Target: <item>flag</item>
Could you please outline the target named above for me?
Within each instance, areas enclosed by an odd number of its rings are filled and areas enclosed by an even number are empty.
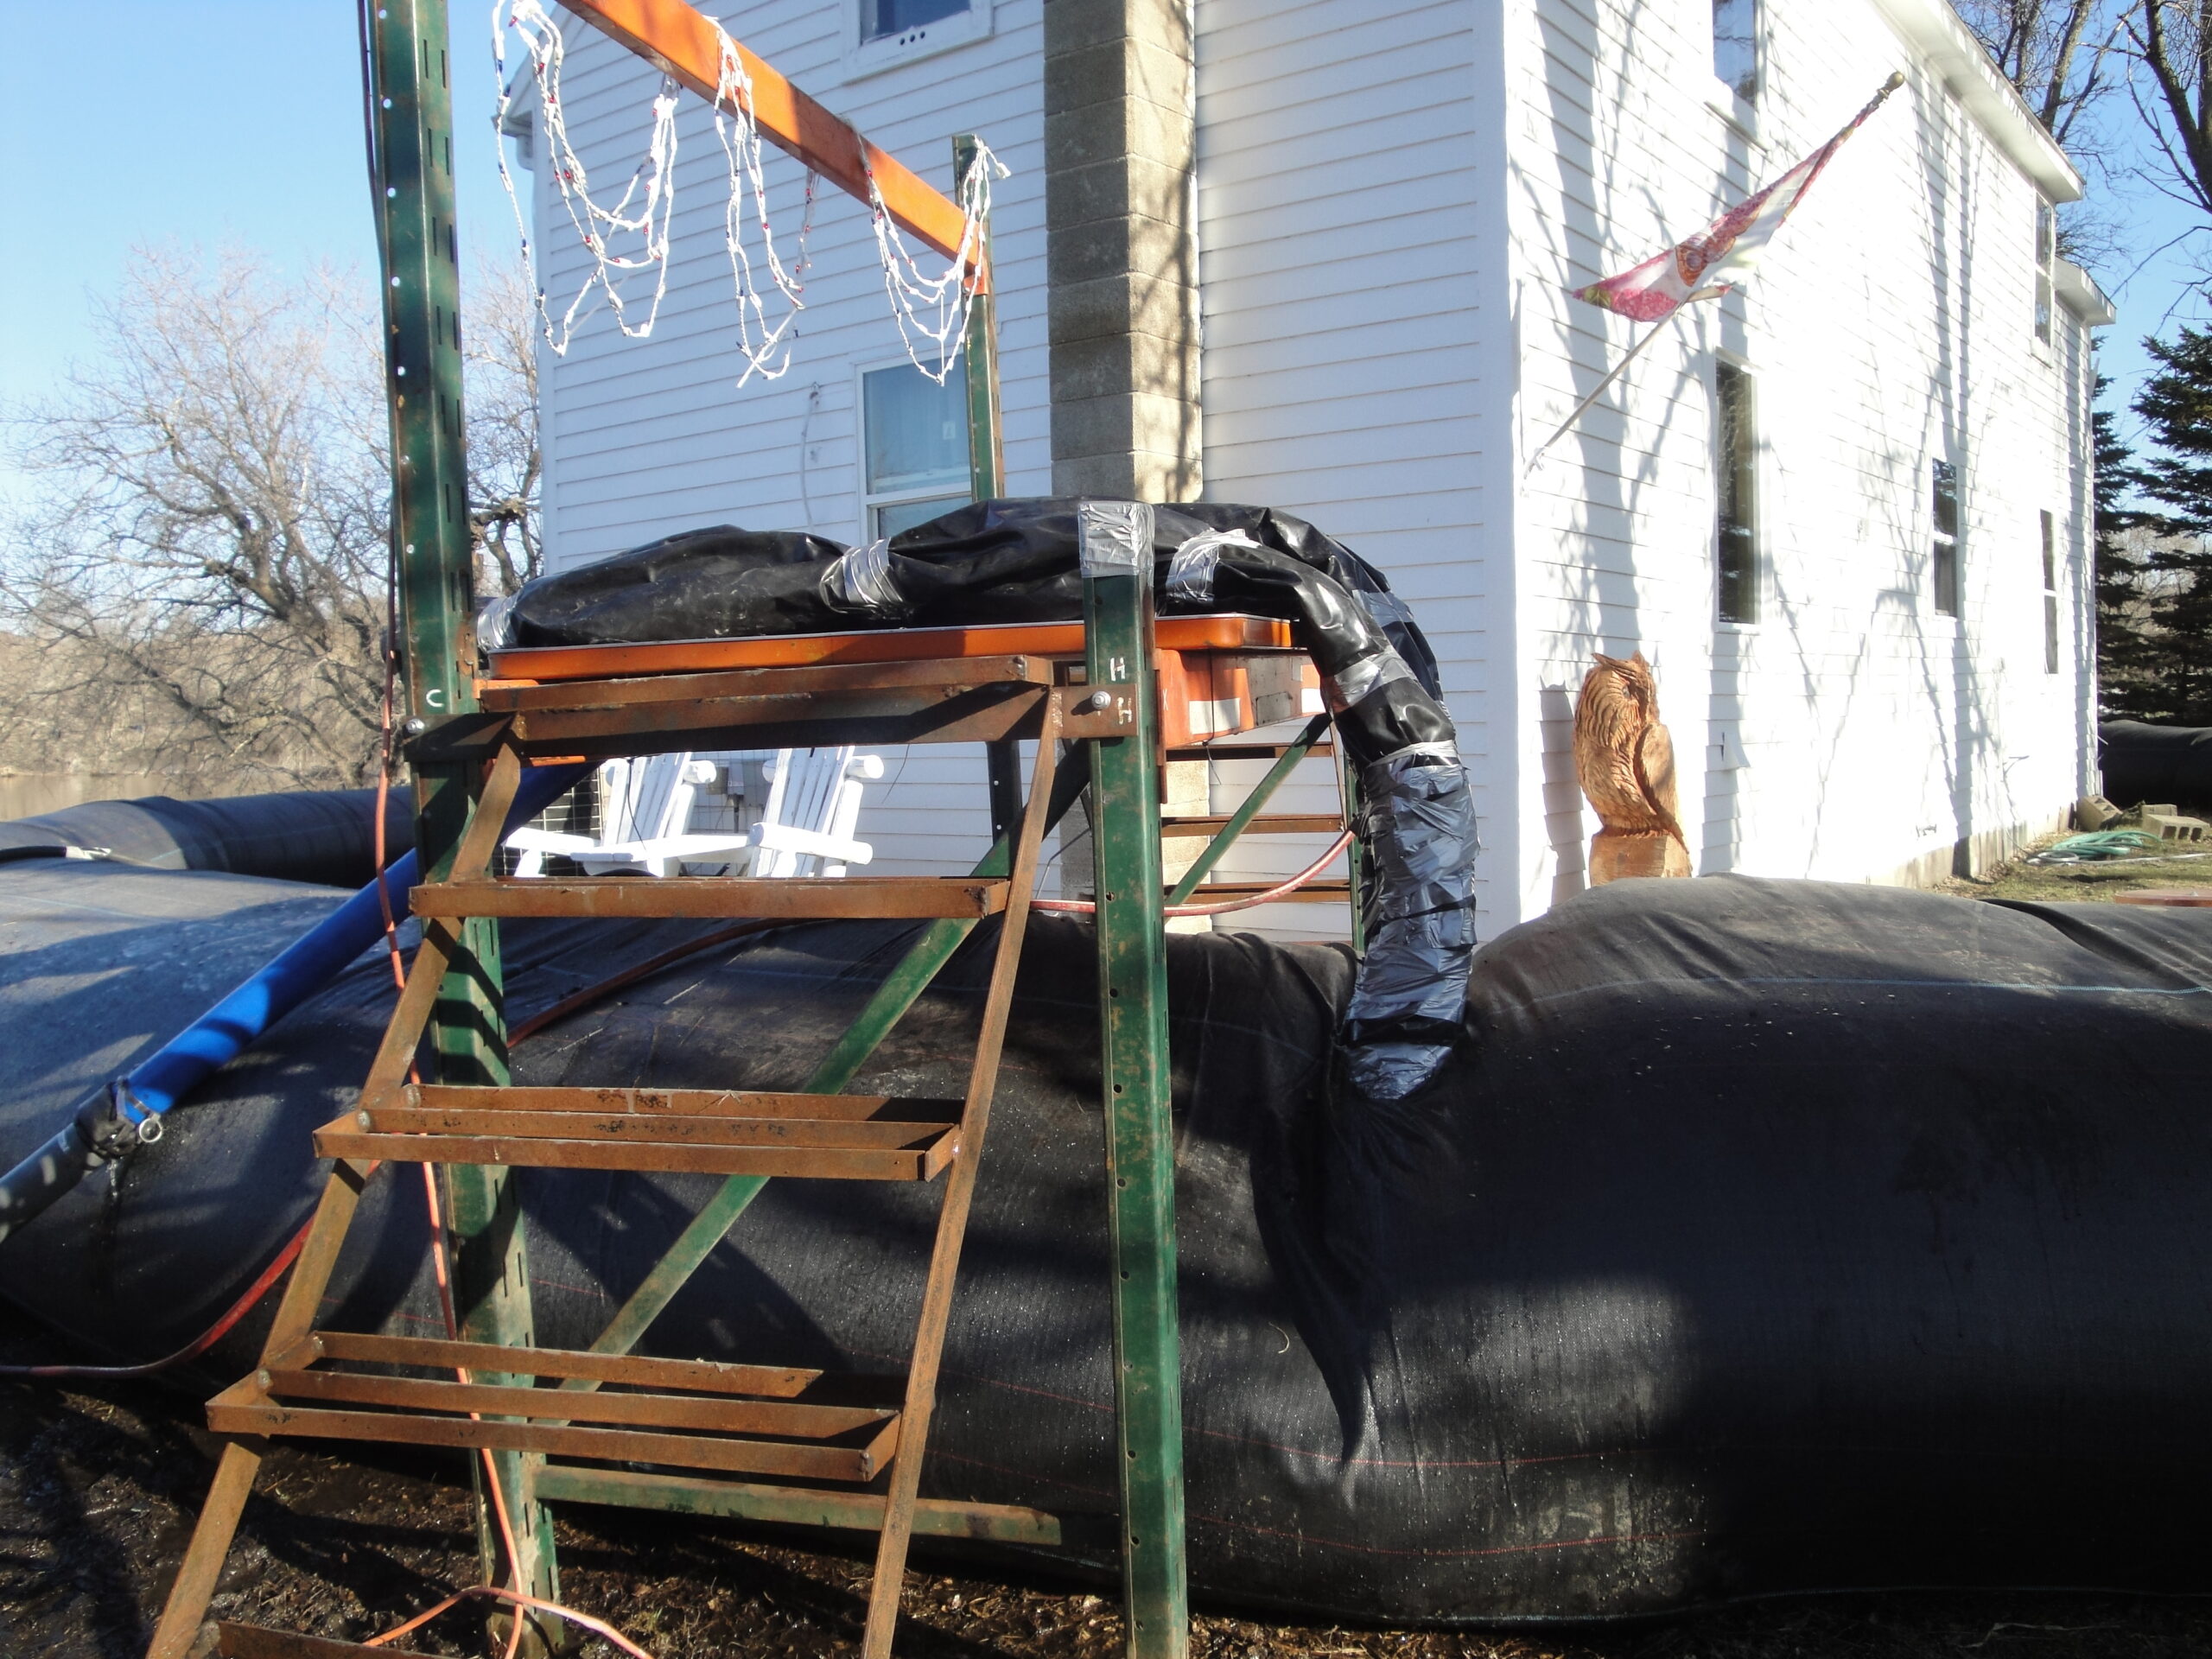
[[[1624,272],[1575,290],[1579,298],[1641,321],[1661,322],[1689,300],[1716,296],[1748,275],[1759,254],[1838,149],[1903,82],[1903,74],[1893,74],[1859,114],[1819,150],[1763,190],[1735,206],[1700,233]]]

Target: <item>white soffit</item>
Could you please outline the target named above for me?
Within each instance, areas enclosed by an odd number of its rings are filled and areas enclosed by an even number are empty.
[[[2116,309],[2088,271],[2071,261],[2062,258],[2055,261],[2056,289],[2061,301],[2090,328],[2110,327],[2117,321]]]
[[[2082,199],[2083,179],[1952,9],[1948,0],[1872,0],[1875,6],[1911,49],[2013,162],[2052,200],[2066,203]]]

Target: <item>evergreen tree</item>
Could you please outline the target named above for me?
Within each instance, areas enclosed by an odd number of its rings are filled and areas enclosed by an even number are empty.
[[[2132,718],[2143,718],[2145,701],[2158,702],[2158,647],[2147,627],[2146,573],[2128,532],[2153,528],[2152,516],[2122,504],[2139,480],[2132,448],[2119,435],[2114,411],[2099,406],[2093,410],[2094,467],[2093,569],[2096,628],[2096,657],[2101,702],[2107,714]],[[2111,381],[2101,373],[2096,379],[2094,396],[2101,399]]]
[[[2126,484],[2170,512],[2130,515],[2133,523],[2164,532],[2133,563],[2138,610],[2147,622],[2133,642],[2113,641],[2118,678],[2106,704],[2112,713],[2196,726],[2212,725],[2212,334],[2183,327],[2174,343],[2147,340],[2145,347],[2161,365],[2135,399],[2133,409],[2149,423],[2158,453],[2119,468]]]

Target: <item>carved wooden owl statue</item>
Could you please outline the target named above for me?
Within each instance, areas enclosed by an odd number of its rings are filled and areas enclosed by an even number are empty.
[[[1639,652],[1624,660],[1596,654],[1596,664],[1584,679],[1576,709],[1573,748],[1580,785],[1604,826],[1592,842],[1589,877],[1592,886],[1627,876],[1688,876],[1691,871],[1686,841],[1680,826],[1671,738],[1658,717],[1656,681],[1649,664]]]

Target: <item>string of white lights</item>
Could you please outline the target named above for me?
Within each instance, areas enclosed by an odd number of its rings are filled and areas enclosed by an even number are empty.
[[[566,50],[559,25],[538,0],[497,0],[493,15],[494,68],[499,89],[496,128],[503,131],[514,100],[506,70],[505,47],[509,29],[519,35],[527,50],[539,105],[538,130],[544,136],[544,161],[568,218],[594,263],[592,271],[555,322],[543,285],[535,293],[546,340],[557,356],[565,354],[594,293],[603,294],[621,334],[636,339],[650,335],[667,288],[670,228],[675,207],[676,113],[680,89],[665,77],[652,104],[652,129],[647,154],[612,207],[593,199],[585,163],[569,135],[560,86]],[[652,302],[642,321],[632,324],[622,290],[627,276],[650,268],[656,272]],[[529,258],[529,227],[507,165],[503,144],[496,144],[500,174]]]

